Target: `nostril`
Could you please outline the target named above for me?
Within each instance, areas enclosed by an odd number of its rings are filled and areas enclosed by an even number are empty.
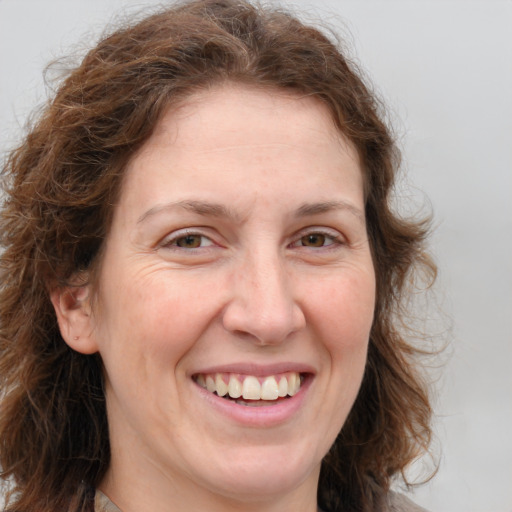
[[[222,319],[224,328],[241,339],[255,342],[264,345],[274,345],[284,342],[293,333],[305,327],[305,317],[300,306],[295,300],[291,292],[288,279],[284,274],[281,262],[260,253],[250,255],[244,263],[244,271],[233,277],[233,295],[223,311]]]

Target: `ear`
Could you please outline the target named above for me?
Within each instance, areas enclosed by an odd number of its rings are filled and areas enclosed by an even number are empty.
[[[55,288],[50,291],[50,297],[56,313],[57,319],[61,334],[64,340],[70,347],[78,352],[85,354],[92,354],[97,352],[98,348],[94,334],[91,310],[90,285],[83,285],[81,286],[72,286]]]

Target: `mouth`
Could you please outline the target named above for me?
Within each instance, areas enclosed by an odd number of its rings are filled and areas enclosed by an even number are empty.
[[[291,371],[263,377],[233,373],[196,374],[192,377],[196,384],[210,392],[226,400],[234,402],[240,405],[252,407],[272,406],[289,399],[299,392],[308,374]]]

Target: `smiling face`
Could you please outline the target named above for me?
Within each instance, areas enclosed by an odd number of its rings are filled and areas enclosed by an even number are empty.
[[[191,510],[191,502],[227,509],[229,504],[297,501],[296,510],[314,510],[320,463],[339,432],[356,397],[363,374],[374,305],[375,281],[364,216],[363,179],[356,151],[337,133],[328,111],[319,101],[277,91],[225,86],[192,97],[185,106],[169,111],[158,124],[154,133],[129,164],[102,259],[94,301],[79,297],[80,307],[58,317],[66,341],[82,352],[99,351],[104,362],[112,462],[101,488],[124,510],[140,509]]]

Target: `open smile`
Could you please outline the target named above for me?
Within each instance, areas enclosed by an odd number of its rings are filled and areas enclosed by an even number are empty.
[[[279,426],[292,420],[301,411],[309,396],[318,371],[308,364],[298,363],[279,363],[263,366],[246,363],[234,363],[202,369],[189,375],[196,389],[205,401],[206,410],[212,410],[238,425],[254,428],[266,428]]]
[[[224,373],[198,374],[193,377],[197,384],[208,391],[226,399],[234,401],[240,405],[253,406],[275,405],[280,401],[296,395],[299,391],[305,378],[306,374],[291,371],[289,372],[261,377],[236,373]]]

